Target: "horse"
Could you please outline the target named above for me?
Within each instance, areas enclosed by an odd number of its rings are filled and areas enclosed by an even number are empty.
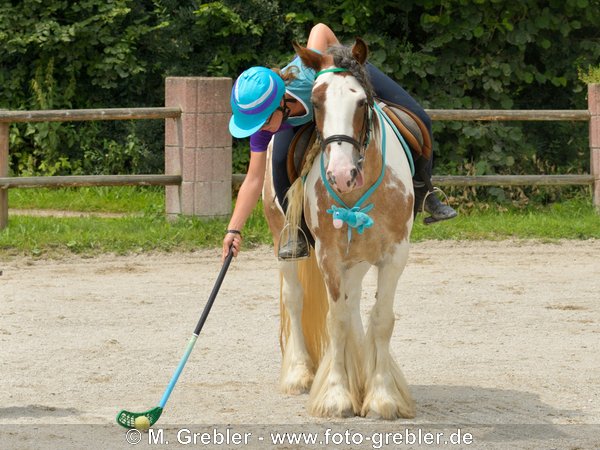
[[[352,47],[336,46],[323,55],[294,44],[295,49],[305,65],[315,70],[317,75],[312,91],[312,98],[318,141],[313,153],[313,163],[288,191],[287,219],[277,201],[272,181],[272,167],[269,149],[263,194],[264,211],[277,249],[282,231],[288,222],[299,223],[298,211],[304,211],[306,226],[314,238],[314,248],[308,260],[279,262],[281,286],[280,292],[282,361],[280,387],[287,394],[309,393],[308,410],[311,415],[322,417],[368,416],[386,419],[411,418],[415,416],[415,405],[404,377],[389,348],[395,320],[393,306],[397,285],[408,259],[414,199],[410,159],[391,126],[383,117],[374,99],[365,69],[368,52],[367,44],[358,37]],[[360,311],[362,281],[371,266],[377,270],[377,290],[365,333]]]

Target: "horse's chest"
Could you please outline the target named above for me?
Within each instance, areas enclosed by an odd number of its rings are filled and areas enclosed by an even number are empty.
[[[340,228],[336,228],[331,214],[326,211],[332,208],[333,201],[327,193],[326,189],[317,179],[307,186],[306,203],[307,223],[319,245],[320,251],[324,254],[334,255],[350,265],[364,260],[374,265],[394,253],[398,245],[407,240],[410,232],[412,217],[412,205],[402,189],[393,189],[389,191],[382,188],[374,193],[369,200],[373,202],[374,208],[367,213],[373,221],[373,225],[360,233],[345,222]]]

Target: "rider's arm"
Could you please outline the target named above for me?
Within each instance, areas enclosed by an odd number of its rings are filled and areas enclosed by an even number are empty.
[[[242,230],[247,220],[257,203],[262,191],[265,173],[267,153],[266,151],[258,152],[254,150],[251,154],[249,166],[247,174],[237,196],[235,207],[227,228],[229,230]],[[240,249],[242,239],[240,235],[233,233],[227,233],[223,241],[223,259],[227,254],[230,246],[233,244],[235,257]]]

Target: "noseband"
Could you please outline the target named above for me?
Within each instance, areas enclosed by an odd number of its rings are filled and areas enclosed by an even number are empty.
[[[353,145],[360,153],[365,144],[361,145],[357,140],[350,136],[342,134],[337,135],[331,135],[325,139],[321,139],[321,148],[324,149],[330,144],[336,142],[339,144],[342,142],[347,142]]]
[[[363,121],[363,127],[361,135],[361,143],[353,137],[343,134],[331,135],[324,139],[323,138],[319,130],[317,128],[317,137],[321,144],[321,150],[324,151],[327,146],[337,142],[339,146],[343,142],[350,143],[359,153],[360,157],[358,163],[362,165],[365,155],[365,153],[370,141],[370,135],[372,115],[372,106],[370,105],[365,111],[365,117]],[[345,68],[331,68],[319,71],[316,75],[315,79],[325,73],[350,72],[350,70]]]

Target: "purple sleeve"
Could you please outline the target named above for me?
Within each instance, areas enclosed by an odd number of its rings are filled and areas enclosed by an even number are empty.
[[[253,152],[262,152],[266,151],[269,143],[271,139],[275,133],[268,131],[264,130],[260,130],[250,136],[250,150]],[[278,131],[283,130],[288,128],[292,128],[292,126],[284,122],[280,127]]]
[[[250,136],[250,150],[253,152],[262,152],[266,151],[269,143],[274,133],[264,130],[260,130]]]

